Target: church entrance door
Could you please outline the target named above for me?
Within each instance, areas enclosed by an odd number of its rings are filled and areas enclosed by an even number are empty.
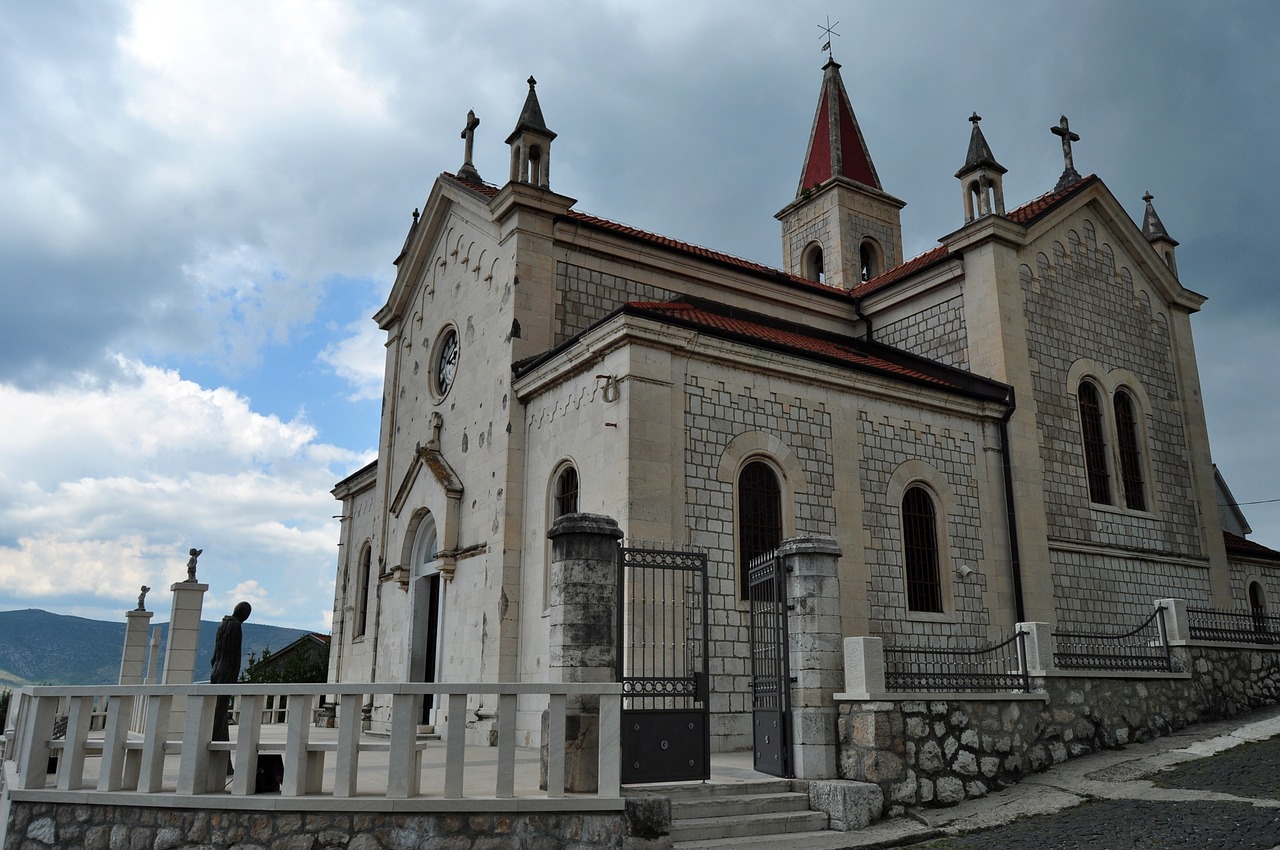
[[[710,779],[710,742],[708,664],[709,632],[706,553],[662,548],[622,547],[619,556],[617,616],[617,655],[623,692],[621,722],[622,783],[631,783]]]
[[[751,662],[752,716],[755,770],[781,777],[792,777],[790,738],[790,677],[788,653],[787,610],[783,560],[774,551],[757,557],[748,566],[749,634]]]
[[[413,541],[410,558],[411,568],[409,632],[408,641],[409,648],[406,678],[409,682],[437,682],[443,588],[441,575],[436,562],[437,534],[433,517],[428,512],[419,522]],[[434,724],[435,695],[424,695],[419,723],[426,725]]]

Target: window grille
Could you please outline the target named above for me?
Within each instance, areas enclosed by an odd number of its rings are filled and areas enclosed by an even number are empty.
[[[555,516],[558,517],[566,514],[578,512],[578,504],[579,486],[578,475],[574,467],[570,466],[564,469],[557,478],[555,494]]]
[[[902,505],[903,546],[906,575],[907,606],[909,611],[943,613],[936,522],[936,511],[930,495],[922,487],[911,487],[905,493]]]
[[[767,464],[757,461],[746,465],[739,476],[738,485],[738,522],[740,569],[739,591],[742,598],[746,598],[748,586],[748,569],[751,562],[761,555],[771,552],[779,546],[782,538],[781,489],[777,476]]]
[[[1091,383],[1083,382],[1079,385],[1078,399],[1090,500],[1095,503],[1111,505],[1112,501],[1106,451],[1101,404],[1097,389]]]
[[[1128,393],[1122,390],[1117,392],[1114,399],[1116,424],[1121,472],[1126,507],[1133,510],[1146,511],[1146,505],[1138,427],[1132,400]]]

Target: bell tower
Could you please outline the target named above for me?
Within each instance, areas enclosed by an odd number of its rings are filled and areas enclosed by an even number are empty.
[[[906,203],[884,192],[842,80],[839,63],[830,57],[823,69],[822,86],[795,200],[776,214],[783,229],[783,265],[787,272],[848,290],[903,262],[900,211]]]
[[[510,181],[528,184],[549,190],[550,156],[551,143],[558,135],[547,128],[536,93],[536,80],[531,75],[527,81],[530,88],[515,128],[505,142],[511,147]]]

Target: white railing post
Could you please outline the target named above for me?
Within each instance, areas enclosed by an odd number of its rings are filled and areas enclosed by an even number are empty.
[[[513,693],[504,693],[499,695],[498,704],[498,766],[495,796],[499,798],[510,798],[514,796],[514,767],[517,696]]]
[[[162,788],[166,740],[168,735],[173,696],[165,694],[150,694],[145,699],[145,720],[143,728],[144,742],[139,766],[138,791],[148,793],[158,792]]]
[[[421,709],[422,695],[409,693],[395,693],[392,697],[392,722],[388,768],[387,797],[394,799],[404,799],[418,795],[420,776],[420,754],[416,746],[416,731]]]
[[[242,796],[256,793],[257,764],[259,756],[258,747],[262,722],[262,696],[257,694],[239,696],[240,715],[237,726],[234,765],[235,771],[232,784],[232,794]]]
[[[1016,623],[1015,629],[1026,634],[1024,640],[1027,664],[1026,675],[1041,677],[1055,670],[1054,657],[1056,643],[1049,623],[1033,622]]]
[[[1171,643],[1184,643],[1191,640],[1187,607],[1188,603],[1183,599],[1173,599],[1168,598],[1155,600],[1155,606],[1165,608],[1164,621],[1167,639]]]
[[[48,761],[51,753],[49,745],[57,709],[58,698],[33,696],[26,700],[27,706],[17,730],[19,748],[18,753],[19,780],[18,787],[25,789],[44,788],[46,783]]]
[[[290,694],[287,703],[287,739],[284,763],[284,777],[281,787],[281,795],[286,797],[301,796],[307,794],[309,782],[309,756],[308,752],[312,694]]]
[[[619,692],[599,696],[600,716],[598,750],[598,779],[597,794],[602,797],[616,797],[620,795],[620,770],[621,764],[620,741],[620,718],[621,696]]]
[[[839,697],[845,699],[869,699],[881,696],[886,692],[883,639],[874,637],[848,637],[843,640],[844,656],[844,692]]]
[[[116,695],[108,698],[102,755],[97,790],[102,791],[120,791],[124,785],[124,767],[127,752],[126,748],[128,732],[132,717],[135,698],[131,696]]]
[[[451,799],[461,798],[463,793],[465,754],[465,729],[467,694],[464,692],[448,694],[448,713],[446,729],[446,767],[444,797]]]
[[[177,786],[177,793],[183,795],[202,794],[209,789],[210,742],[212,734],[217,697],[190,693],[187,700]]]
[[[361,726],[361,705],[363,697],[359,694],[343,694],[339,697],[338,716],[338,742],[335,757],[334,797],[350,797],[356,795],[359,758],[359,745]]]
[[[92,697],[76,696],[70,698],[67,719],[67,729],[59,762],[57,788],[63,791],[81,789],[83,782],[83,773],[85,758],[85,747],[90,729],[92,712],[94,701]]]
[[[566,696],[562,694],[551,694],[549,701],[548,713],[547,768],[547,797],[552,798],[560,798],[564,796],[565,775],[564,777]]]

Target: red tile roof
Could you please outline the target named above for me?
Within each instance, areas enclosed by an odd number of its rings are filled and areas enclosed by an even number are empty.
[[[805,331],[798,326],[784,326],[780,323],[770,323],[766,317],[741,315],[734,312],[719,312],[710,308],[682,302],[631,302],[623,307],[625,312],[720,332],[724,335],[747,342],[785,349],[867,371],[871,371],[951,390],[973,394],[979,383],[986,397],[1005,398],[1003,385],[945,367],[887,347],[851,338]]]
[[[1236,555],[1245,557],[1272,560],[1280,564],[1280,552],[1224,530],[1223,535],[1228,555]]]
[[[855,298],[863,297],[932,266],[942,262],[953,255],[945,246],[938,246],[853,288],[850,293]]]
[[[777,269],[727,254],[639,229],[603,218],[571,210],[566,216],[577,222],[626,237],[639,240],[678,252],[694,256],[823,294],[843,298],[848,294],[845,290],[786,273]]]
[[[499,188],[490,184],[478,183],[464,179],[455,174],[443,171],[442,176],[448,178],[454,182],[488,199],[495,198],[499,191]]]
[[[1074,184],[1060,191],[1053,191],[1045,194],[1009,212],[1006,217],[1015,223],[1023,225],[1029,225],[1051,210],[1061,202],[1099,179],[1095,174],[1091,174]]]

